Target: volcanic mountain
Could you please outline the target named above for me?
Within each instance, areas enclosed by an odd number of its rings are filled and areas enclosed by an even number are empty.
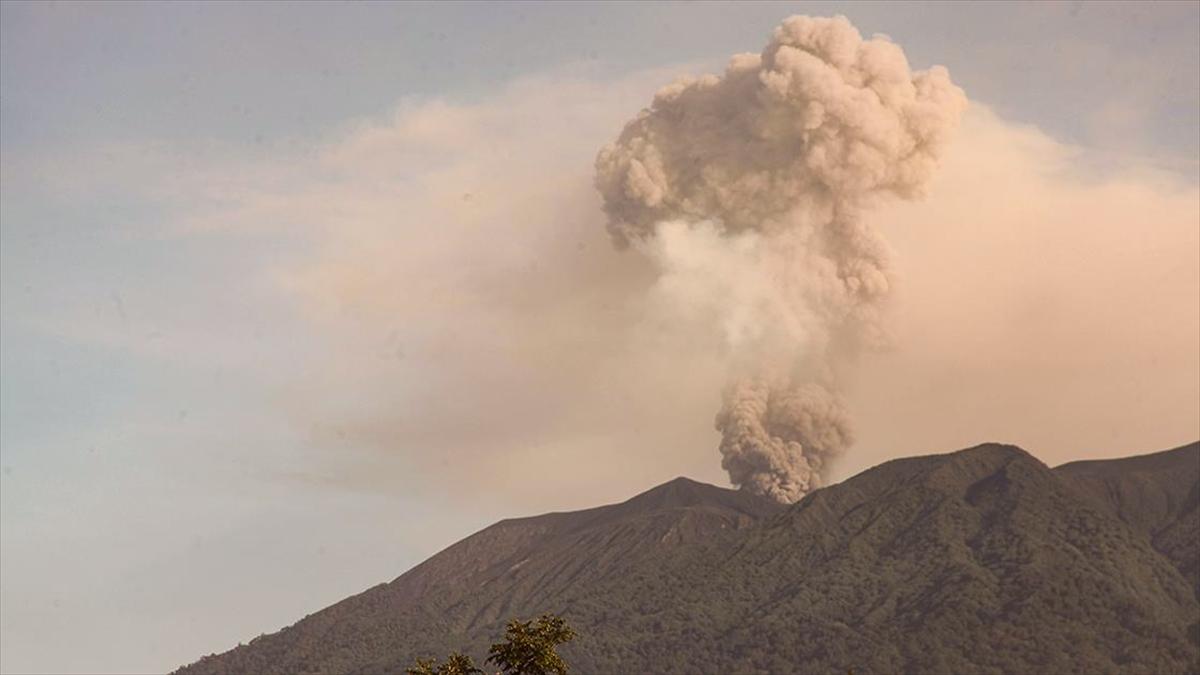
[[[677,478],[620,504],[500,522],[444,550],[391,582],[340,602],[274,634],[182,668],[179,673],[399,673],[417,657],[463,650],[480,661],[508,618],[551,612],[564,615],[582,636],[560,651],[579,672],[611,673],[804,672],[868,673],[1081,672],[1200,673],[1200,542],[1200,444],[1128,459],[1072,463],[1053,470],[1014,446],[987,444],[954,453],[893,460],[783,507],[752,495]]]

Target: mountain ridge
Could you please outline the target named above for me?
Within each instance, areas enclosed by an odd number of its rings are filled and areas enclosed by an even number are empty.
[[[566,615],[585,637],[563,651],[582,672],[784,672],[796,669],[868,672],[1017,672],[1041,669],[1147,672],[1195,672],[1200,646],[1200,605],[1184,568],[1153,547],[1153,536],[1136,528],[1142,522],[1097,496],[1096,467],[1051,469],[1019,447],[991,443],[952,453],[891,460],[787,506],[680,477],[617,504],[501,521],[447,548],[394,580],[329,607],[276,634],[180,669],[185,673],[284,672],[399,672],[416,657],[462,648],[479,658],[506,618],[552,611]],[[1187,452],[1167,458],[1169,476],[1177,477],[1193,458]],[[1172,513],[1190,513],[1186,497]]]
[[[1054,470],[1070,477],[1081,491],[1122,521],[1148,536],[1154,548],[1164,554],[1191,583],[1196,597],[1200,598],[1200,535],[1200,441],[1164,451],[1109,460],[1087,460],[1061,465]]]

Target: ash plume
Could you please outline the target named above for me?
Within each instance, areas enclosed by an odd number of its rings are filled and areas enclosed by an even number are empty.
[[[847,19],[793,16],[778,26],[763,53],[734,55],[723,75],[684,79],[664,88],[596,158],[595,184],[602,197],[612,239],[619,248],[634,247],[655,261],[661,273],[655,291],[669,304],[713,318],[733,366],[716,421],[723,464],[735,486],[790,503],[823,484],[832,460],[852,444],[851,426],[838,389],[838,371],[861,351],[886,343],[882,312],[892,284],[887,243],[860,215],[880,197],[918,198],[935,170],[942,147],[966,107],[966,98],[942,67],[912,72],[901,49],[883,35],[864,40]]]

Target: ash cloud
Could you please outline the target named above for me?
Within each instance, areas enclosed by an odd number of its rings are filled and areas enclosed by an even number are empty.
[[[919,198],[936,169],[940,153],[966,106],[966,98],[942,67],[912,72],[901,49],[882,35],[864,40],[847,19],[794,16],[781,23],[761,55],[733,56],[724,74],[681,80],[660,90],[650,106],[626,124],[617,141],[603,148],[596,159],[595,184],[603,199],[609,232],[617,248],[635,247],[655,262],[661,275],[654,290],[665,302],[716,317],[719,335],[733,365],[716,421],[724,467],[739,487],[785,502],[793,502],[826,481],[831,461],[853,444],[851,425],[839,392],[839,374],[861,351],[887,343],[883,312],[892,284],[888,245],[861,214],[882,197]]]

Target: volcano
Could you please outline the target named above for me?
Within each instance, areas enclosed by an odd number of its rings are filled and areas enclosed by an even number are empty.
[[[957,452],[893,460],[785,506],[751,494],[678,478],[616,505],[502,521],[462,540],[398,577],[226,653],[202,658],[177,673],[400,673],[417,658],[461,650],[481,661],[509,618],[552,612],[566,617],[582,636],[560,650],[573,669],[586,673],[837,672],[871,673],[1082,672],[1200,673],[1200,444],[1125,459],[1077,462],[1051,469],[1017,446],[986,444]]]

